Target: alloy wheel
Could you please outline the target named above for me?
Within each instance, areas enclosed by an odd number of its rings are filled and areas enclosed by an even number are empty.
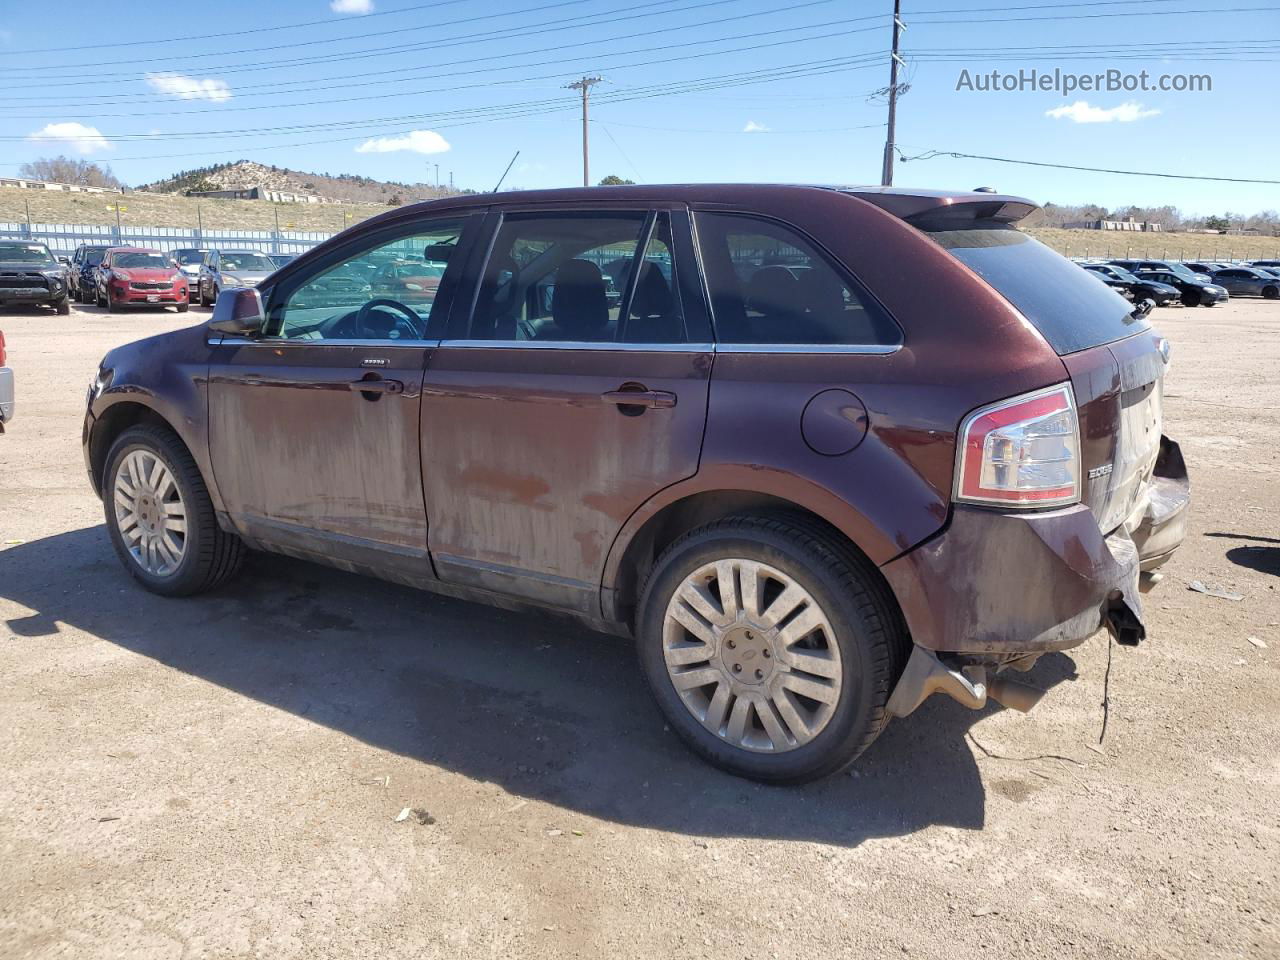
[[[770,565],[748,559],[726,559],[703,565],[685,578],[668,603],[663,622],[663,655],[670,680],[686,708],[709,731],[733,746],[756,752],[782,753],[805,745],[829,724],[841,697],[842,671],[840,651],[830,620],[813,595],[789,575]]]
[[[187,548],[187,510],[171,469],[154,452],[136,448],[122,459],[117,469],[113,490],[115,520],[123,541],[133,560],[147,573],[162,577],[172,575],[181,564]]]

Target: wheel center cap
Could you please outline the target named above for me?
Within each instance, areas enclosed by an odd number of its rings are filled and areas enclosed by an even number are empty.
[[[720,647],[720,659],[722,668],[729,677],[741,683],[753,686],[765,684],[775,673],[775,660],[772,647],[766,632],[748,624],[740,624],[727,629],[723,636]]]

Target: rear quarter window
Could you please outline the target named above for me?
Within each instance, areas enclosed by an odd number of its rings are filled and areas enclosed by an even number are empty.
[[[1147,321],[1133,318],[1133,305],[1107,286],[1096,282],[1075,264],[1025,233],[1007,225],[928,232],[929,236],[998,291],[1034,325],[1059,356],[1122,339],[1148,328]]]

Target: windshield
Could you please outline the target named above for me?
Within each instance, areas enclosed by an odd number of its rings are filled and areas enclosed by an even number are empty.
[[[220,270],[228,272],[272,272],[275,268],[274,264],[264,255],[251,253],[245,254],[222,254],[220,262]]]
[[[1203,276],[1191,270],[1182,263],[1172,263],[1168,265],[1169,271],[1179,277],[1203,284],[1206,280]]]
[[[46,246],[36,243],[0,243],[0,261],[53,265],[57,263]]]
[[[1146,321],[1133,318],[1131,304],[1105,285],[1086,278],[1078,266],[1036,240],[1012,227],[980,227],[932,232],[928,235],[996,289],[1038,329],[1058,354],[1066,354],[1118,340],[1147,328]]]
[[[194,265],[200,263],[206,251],[202,250],[181,250],[175,252],[175,258],[180,265]]]
[[[102,262],[105,252],[105,247],[104,249],[88,250],[85,255],[84,261],[89,265],[96,265]]]
[[[171,263],[167,257],[158,253],[119,253],[113,257],[113,266],[123,268],[171,268]]]

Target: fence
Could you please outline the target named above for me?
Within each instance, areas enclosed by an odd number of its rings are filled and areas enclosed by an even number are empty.
[[[0,222],[0,239],[13,239],[43,242],[58,256],[70,256],[79,245],[86,244],[147,247],[166,251],[187,247],[210,248],[250,248],[273,254],[297,254],[307,251],[334,234],[321,232],[190,229],[177,227],[162,227],[27,223]]]

